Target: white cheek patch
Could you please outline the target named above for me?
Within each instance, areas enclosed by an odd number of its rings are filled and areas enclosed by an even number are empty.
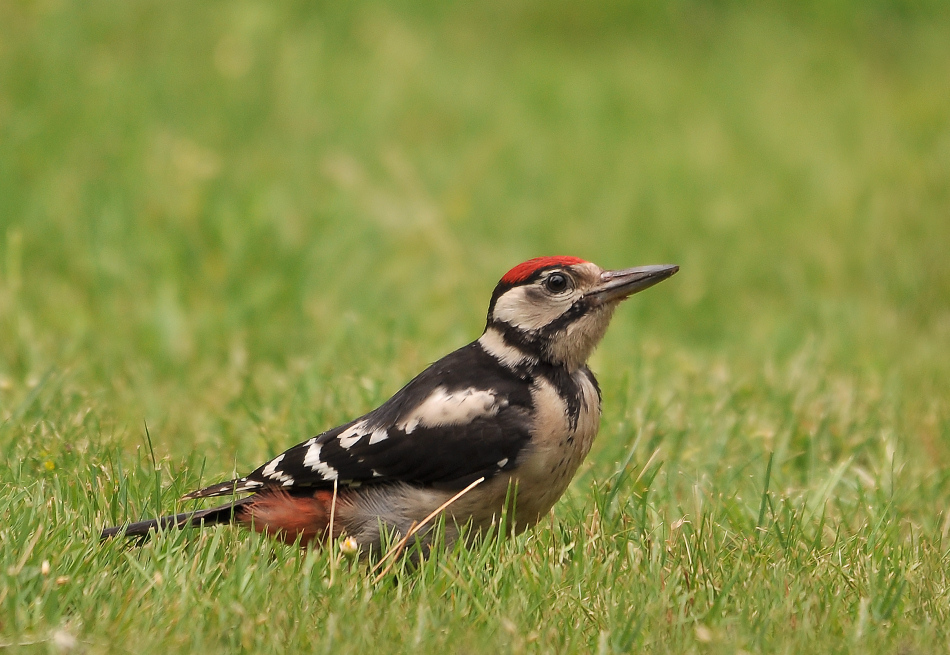
[[[524,330],[537,330],[551,323],[569,309],[576,298],[576,293],[566,294],[562,297],[548,297],[541,300],[531,298],[528,293],[529,287],[519,286],[508,290],[497,299],[492,314],[492,318]]]
[[[496,415],[501,408],[507,406],[507,399],[497,403],[495,394],[487,390],[471,388],[450,392],[443,387],[439,387],[395,426],[409,434],[419,427],[434,427],[465,424],[479,417],[488,417]]]
[[[334,480],[338,478],[338,471],[320,459],[320,452],[322,448],[322,444],[318,443],[314,443],[308,448],[303,464],[321,475],[324,480]]]

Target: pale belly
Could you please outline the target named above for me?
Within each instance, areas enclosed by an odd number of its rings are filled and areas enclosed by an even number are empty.
[[[570,424],[566,405],[549,382],[543,380],[535,386],[533,393],[537,410],[535,417],[535,433],[538,437],[532,441],[531,450],[514,477],[518,485],[517,506],[518,525],[526,527],[535,523],[547,513],[568,487],[578,468],[587,455],[599,428],[600,416],[600,403],[597,389],[587,376],[579,372],[574,377],[581,391],[579,412],[575,427]]]

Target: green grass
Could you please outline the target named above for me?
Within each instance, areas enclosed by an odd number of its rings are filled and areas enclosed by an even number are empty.
[[[486,2],[471,3],[127,2],[50,0],[0,3],[0,529],[0,643],[8,652],[381,652],[930,653],[950,648],[950,50],[950,13],[945,2],[668,3]],[[228,527],[159,536],[141,549],[96,540],[101,526],[174,510],[183,491],[248,470],[287,446],[374,407],[429,362],[479,335],[490,290],[506,268],[532,255],[576,254],[608,267],[673,262],[682,272],[622,307],[593,363],[604,391],[604,418],[595,450],[549,521],[513,540],[485,540],[375,583],[368,569],[324,552],[301,552]]]

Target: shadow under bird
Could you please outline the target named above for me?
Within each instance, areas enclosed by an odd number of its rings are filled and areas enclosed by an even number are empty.
[[[363,556],[379,551],[384,530],[406,535],[442,509],[446,542],[452,543],[467,523],[475,533],[495,523],[508,502],[510,488],[516,490],[514,528],[518,532],[534,524],[549,511],[567,487],[598,433],[601,411],[600,389],[586,362],[604,334],[619,302],[677,273],[678,266],[668,264],[607,271],[577,257],[538,257],[515,266],[502,277],[491,296],[485,332],[475,341],[433,363],[377,409],[288,449],[246,476],[188,493],[186,499],[233,496],[225,505],[104,529],[102,537],[147,535],[151,530],[226,523],[238,523],[291,543],[321,541],[343,535],[355,539]],[[425,531],[415,537],[425,542]]]

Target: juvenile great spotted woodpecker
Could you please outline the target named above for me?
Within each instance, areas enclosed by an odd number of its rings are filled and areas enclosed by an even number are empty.
[[[436,361],[378,408],[361,417],[295,445],[246,476],[188,493],[186,499],[233,496],[221,506],[104,529],[102,539],[116,535],[145,536],[150,530],[235,522],[291,543],[321,541],[343,535],[354,538],[364,556],[380,550],[383,528],[403,535],[474,482],[482,481],[445,508],[445,540],[454,541],[461,526],[471,524],[474,534],[496,522],[514,488],[514,531],[519,531],[536,523],[562,495],[590,448],[599,428],[601,403],[599,387],[586,362],[606,330],[615,308],[622,300],[677,273],[676,265],[650,266],[610,271],[575,257],[539,257],[515,266],[503,276],[492,294],[484,333],[475,341]]]

